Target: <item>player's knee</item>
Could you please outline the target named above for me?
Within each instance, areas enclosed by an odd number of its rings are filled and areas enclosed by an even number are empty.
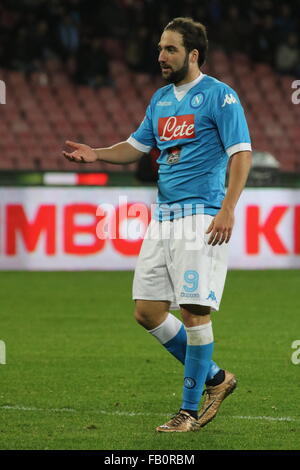
[[[136,307],[135,305],[134,315],[135,319],[138,323],[146,328],[149,328],[149,321],[151,321],[151,317],[152,317],[151,313],[147,307],[144,302],[138,301],[136,301]]]
[[[137,322],[143,326],[144,326],[147,321],[147,317],[148,317],[147,313],[143,310],[137,307],[136,307],[134,311],[134,317]]]
[[[148,330],[154,329],[162,323],[165,319],[168,314],[168,309],[160,308],[157,305],[153,307],[153,303],[141,301],[136,301],[136,306],[134,312],[134,316],[136,321],[141,325]]]

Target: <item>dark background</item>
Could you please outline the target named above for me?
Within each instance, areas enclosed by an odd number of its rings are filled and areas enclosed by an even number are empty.
[[[107,146],[128,138],[140,123],[153,93],[163,84],[157,61],[157,46],[163,28],[175,16],[190,16],[206,25],[209,39],[208,59],[203,71],[223,81],[236,90],[245,109],[254,151],[271,153],[279,164],[280,173],[289,173],[288,179],[258,179],[256,184],[298,184],[294,176],[300,172],[300,149],[299,132],[300,104],[292,103],[292,84],[300,75],[299,33],[300,29],[300,0],[285,1],[277,0],[175,0],[171,1],[145,0],[1,0],[0,5],[0,78],[6,85],[7,100],[5,105],[1,105],[0,134],[0,171],[7,171],[93,171],[99,169],[111,172],[136,173],[137,165],[113,165],[102,163],[78,167],[62,158],[61,151],[66,139],[84,142],[94,147]],[[153,166],[146,168],[146,173],[153,170]],[[4,181],[10,181],[5,173]]]

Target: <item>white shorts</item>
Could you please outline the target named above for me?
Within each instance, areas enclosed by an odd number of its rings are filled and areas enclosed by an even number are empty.
[[[210,306],[214,311],[219,309],[227,272],[228,245],[224,243],[220,245],[208,245],[209,234],[205,234],[213,218],[209,215],[198,214],[188,216],[170,221],[161,221],[151,220],[144,239],[136,266],[133,284],[133,299],[164,301],[171,302],[171,309],[179,309],[179,305],[188,304]]]

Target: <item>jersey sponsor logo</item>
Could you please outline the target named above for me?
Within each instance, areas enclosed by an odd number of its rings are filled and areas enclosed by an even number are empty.
[[[233,94],[226,94],[225,97],[224,101],[222,105],[222,107],[225,107],[226,104],[230,104],[237,103],[237,101],[235,97],[234,98]]]
[[[190,106],[194,108],[198,108],[199,107],[203,104],[204,100],[204,96],[203,93],[200,92],[194,95],[193,95],[190,101]]]
[[[169,149],[168,148],[168,152],[167,163],[171,165],[178,163],[180,159],[181,147],[173,147]]]
[[[161,141],[169,141],[178,139],[191,138],[195,138],[195,125],[194,114],[186,114],[188,115],[175,116],[171,116],[158,119],[158,134]]]

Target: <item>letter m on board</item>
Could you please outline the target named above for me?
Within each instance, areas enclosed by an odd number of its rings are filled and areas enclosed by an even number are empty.
[[[41,205],[38,209],[33,221],[29,221],[22,205],[17,204],[15,205],[8,205],[6,209],[6,253],[9,255],[15,255],[17,250],[17,234],[22,237],[25,247],[28,252],[33,252],[35,249],[42,233],[45,233],[45,250],[46,254],[51,255],[55,253],[55,221],[56,209],[54,205]]]

